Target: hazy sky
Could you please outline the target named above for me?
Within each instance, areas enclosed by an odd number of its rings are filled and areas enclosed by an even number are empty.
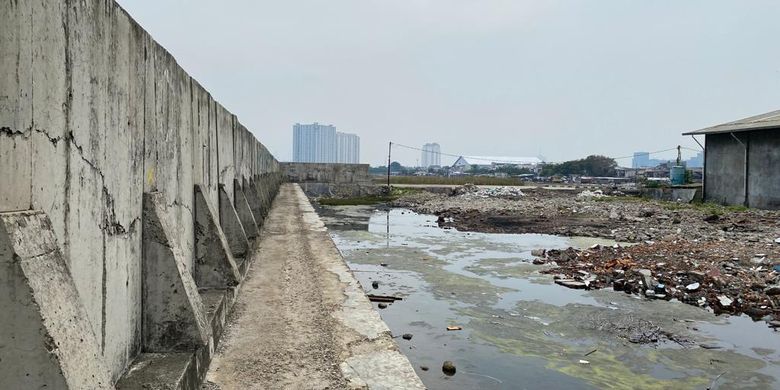
[[[388,141],[419,147],[425,142],[439,142],[444,153],[471,155],[542,156],[554,162],[594,154],[625,156],[639,150],[653,151],[675,146],[699,147],[679,133],[780,108],[780,0],[693,1],[565,0],[553,1],[493,0],[285,0],[281,1],[119,0],[132,16],[178,59],[179,63],[247,126],[281,160],[292,159],[292,124],[318,121],[361,136],[361,161],[366,163],[385,164]],[[397,149],[393,159],[414,165],[420,152]]]

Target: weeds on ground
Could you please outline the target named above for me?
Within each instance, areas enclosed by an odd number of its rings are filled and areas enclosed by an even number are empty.
[[[371,205],[391,202],[405,195],[418,192],[420,190],[404,188],[393,188],[390,194],[382,193],[378,194],[347,198],[320,198],[318,201],[319,205],[332,206],[363,205]]]

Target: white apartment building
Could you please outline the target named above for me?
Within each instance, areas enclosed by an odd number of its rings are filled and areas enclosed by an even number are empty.
[[[421,166],[424,168],[428,168],[432,166],[441,166],[441,156],[440,145],[437,143],[427,143],[422,146]]]
[[[360,138],[356,134],[337,132],[337,163],[343,163],[358,164],[360,161]]]
[[[296,123],[293,127],[293,162],[337,163],[338,157],[338,145],[335,125],[321,125],[316,122],[312,124],[300,124]]]

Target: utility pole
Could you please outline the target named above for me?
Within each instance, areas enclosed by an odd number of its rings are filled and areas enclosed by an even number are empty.
[[[390,195],[390,175],[391,173],[390,168],[391,164],[391,160],[392,142],[389,142],[388,154],[387,171],[387,188],[386,190],[388,195]]]

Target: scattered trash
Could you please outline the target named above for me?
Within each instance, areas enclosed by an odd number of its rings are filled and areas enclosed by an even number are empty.
[[[693,283],[686,285],[686,290],[690,292],[694,292],[698,290],[700,287],[700,283],[696,282],[694,283]]]
[[[481,187],[471,184],[467,184],[453,190],[452,195],[468,199],[477,198],[508,198],[513,199],[526,196],[519,188],[510,186],[488,187]]]
[[[446,330],[451,331],[461,330],[463,329],[462,326],[447,326]]]
[[[578,289],[583,289],[587,287],[588,286],[585,282],[574,280],[576,279],[556,279],[555,283],[569,288]]]
[[[388,265],[387,263],[380,263],[380,266],[385,267],[389,266]]]
[[[604,194],[602,190],[596,190],[594,191],[586,190],[577,194],[577,198],[582,199],[602,198],[608,196]]]
[[[721,295],[717,297],[717,298],[719,302],[722,307],[730,307],[733,302],[733,300],[724,295]]]
[[[593,349],[595,350],[592,350],[584,355],[585,356],[587,357],[588,356],[598,351],[598,349]]]
[[[411,340],[413,336],[413,335],[408,333],[406,334],[405,334],[401,337],[405,340]]]
[[[456,368],[453,362],[451,361],[445,361],[443,364],[442,369],[443,373],[448,376],[453,376],[456,372]]]
[[[580,359],[578,363],[581,364],[586,365],[591,363],[589,361]]]
[[[367,296],[371,302],[387,302],[391,303],[400,300],[402,300],[402,298],[394,296],[387,296],[381,295],[367,294]]]

